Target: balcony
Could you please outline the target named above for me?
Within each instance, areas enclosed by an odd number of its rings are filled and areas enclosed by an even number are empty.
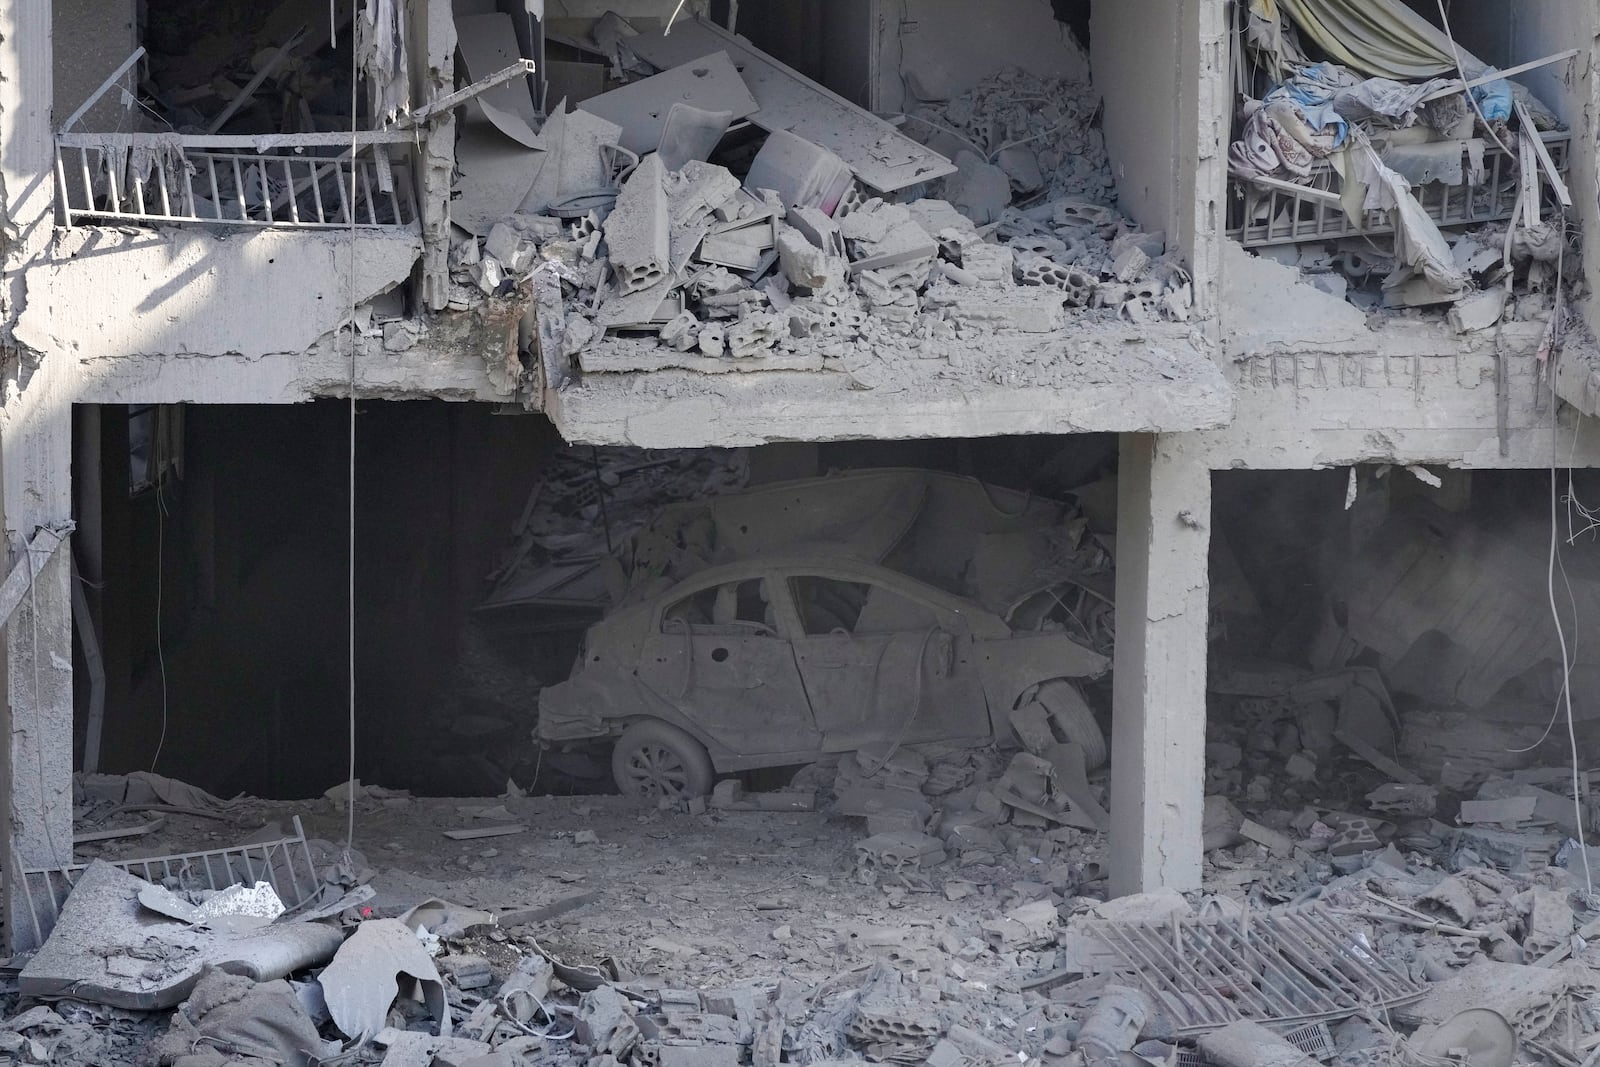
[[[408,131],[280,135],[217,135],[64,133],[57,136],[56,175],[61,213],[66,225],[157,225],[198,223],[235,227],[337,230],[415,228],[418,215],[410,165],[412,134]]]

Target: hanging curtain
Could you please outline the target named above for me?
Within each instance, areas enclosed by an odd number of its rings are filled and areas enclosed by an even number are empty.
[[[1280,14],[1288,16],[1306,40],[1314,42],[1334,61],[1372,76],[1401,81],[1418,80],[1456,72],[1456,57],[1447,35],[1399,0],[1252,0],[1251,13],[1263,21],[1278,23]],[[1470,76],[1485,66],[1463,50],[1460,57]]]

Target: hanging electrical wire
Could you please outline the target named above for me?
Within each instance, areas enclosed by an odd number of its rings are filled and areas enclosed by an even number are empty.
[[[356,323],[356,187],[359,68],[358,51],[353,33],[351,50],[350,113],[349,223],[348,236],[348,344],[347,421],[348,425],[347,598],[347,745],[348,749],[346,810],[347,820],[344,856],[347,861],[354,846],[356,794],[356,592],[355,579],[356,555],[356,400],[358,329]],[[353,10],[352,20],[360,15]]]

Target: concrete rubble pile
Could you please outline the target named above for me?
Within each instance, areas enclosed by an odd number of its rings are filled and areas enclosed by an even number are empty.
[[[1556,771],[1487,774],[1463,787],[1423,782],[1393,759],[1391,708],[1374,671],[1315,674],[1251,666],[1221,671],[1208,752],[1205,891],[1106,899],[1105,768],[1079,745],[1055,740],[1073,712],[1059,694],[1044,694],[1014,716],[1015,742],[999,748],[877,745],[804,770],[779,793],[747,791],[730,779],[712,797],[654,803],[507,796],[468,807],[345,782],[297,810],[341,827],[353,796],[359,825],[422,828],[465,851],[456,880],[403,875],[329,842],[297,838],[314,876],[277,860],[197,883],[200,861],[141,867],[126,851],[148,842],[89,837],[92,860],[59,888],[54,924],[39,950],[13,959],[0,1043],[18,1063],[223,1065],[277,1063],[506,1067],[541,1063],[595,1067],[760,1067],[820,1063],[1280,1065],[1581,1064],[1600,1048],[1600,1015],[1589,1007],[1600,980],[1600,900],[1588,888],[1576,808]],[[199,827],[268,810],[250,797],[225,803],[174,780],[142,775],[85,778],[80,839],[148,804]],[[546,844],[522,853],[580,892],[527,908],[494,872],[541,821],[552,826]],[[684,864],[689,883],[667,892],[625,884],[633,852],[648,866]],[[728,855],[690,859],[702,840],[727,842]],[[754,921],[766,949],[735,935]],[[766,840],[770,866],[745,867]],[[685,844],[651,855],[652,838]],[[643,919],[652,904],[681,917]]]
[[[1485,329],[1504,319],[1546,317],[1557,285],[1581,278],[1578,251],[1565,247],[1563,207],[1572,205],[1565,180],[1567,136],[1559,119],[1527,88],[1445,41],[1440,54],[1455,54],[1469,80],[1463,83],[1452,69],[1432,77],[1373,77],[1378,60],[1369,56],[1363,69],[1328,60],[1312,63],[1300,48],[1299,19],[1270,12],[1269,5],[1254,9],[1240,46],[1248,62],[1228,158],[1234,189],[1235,229],[1260,253],[1300,267],[1312,283],[1365,309],[1442,306],[1457,333]],[[1535,68],[1570,57],[1559,54],[1527,65]]]
[[[456,207],[452,305],[463,308],[526,283],[535,289],[546,374],[560,380],[572,362],[586,371],[836,369],[858,347],[907,359],[960,359],[977,338],[1002,334],[1023,348],[1083,317],[1140,322],[1188,319],[1193,296],[1189,275],[1163,233],[1143,232],[1118,212],[1089,86],[1000,72],[966,95],[904,116],[899,129],[805,83],[795,91],[828,101],[838,123],[769,129],[762,141],[727,129],[764,121],[751,89],[724,51],[686,46],[691,63],[667,65],[661,46],[704,25],[687,22],[669,38],[644,35],[615,19],[626,85],[576,102],[556,101],[523,146],[489,126],[464,127]],[[880,174],[903,144],[925,160],[914,179]],[[862,136],[876,137],[885,148],[850,151]],[[771,61],[741,41],[739,54]],[[684,78],[703,78],[680,99]]]
[[[488,601],[489,605],[527,593],[538,572],[552,564],[583,563],[609,555],[641,531],[662,506],[744,489],[749,479],[749,456],[744,449],[648,450],[609,446],[601,448],[568,448],[555,453],[542,468],[525,507],[505,558],[489,577],[497,586]]]
[[[149,80],[141,86],[141,109],[131,109],[133,124],[153,118],[179,133],[228,133],[269,131],[282,134],[349,128],[351,79],[348,61],[341,63],[332,46],[335,39],[349,32],[350,10],[332,17],[303,0],[284,0],[278,4],[189,6],[153,9],[143,21]],[[275,175],[254,175],[256,181],[274,181]]]

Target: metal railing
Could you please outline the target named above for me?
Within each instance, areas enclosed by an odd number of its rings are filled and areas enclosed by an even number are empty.
[[[321,884],[298,814],[293,817],[293,836],[189,853],[107,860],[110,864],[146,880],[187,890],[205,889],[218,890],[237,884],[251,885],[257,881],[268,881],[290,913],[312,899]],[[13,891],[20,891],[36,944],[41,944],[49,937],[77,880],[88,864],[53,867],[24,868],[13,853]]]
[[[1384,235],[1395,231],[1386,211],[1367,211],[1360,227],[1353,224],[1336,197],[1340,182],[1330,162],[1322,160],[1317,163],[1307,186],[1290,189],[1280,182],[1268,188],[1244,179],[1229,177],[1227,235],[1247,247],[1318,241],[1357,235]],[[1413,190],[1425,211],[1441,227],[1474,225],[1511,218],[1520,192],[1519,172],[1516,159],[1491,143],[1483,154],[1484,180],[1476,184],[1448,185],[1434,181]],[[1542,139],[1561,175],[1567,176],[1570,131],[1543,133]]]
[[[314,228],[409,227],[417,220],[416,199],[406,154],[413,135],[404,131],[295,135],[57,134],[56,187],[66,225],[115,223],[198,223],[258,227]]]

